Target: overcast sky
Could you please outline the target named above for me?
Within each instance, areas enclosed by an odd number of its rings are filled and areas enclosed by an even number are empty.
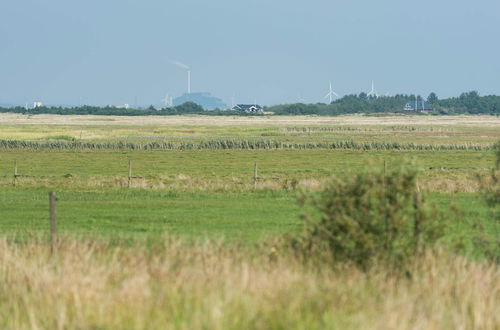
[[[380,94],[415,93],[427,96],[433,90],[441,97],[455,96],[464,91],[477,90],[482,94],[500,94],[500,0],[424,0],[416,1],[394,0],[211,0],[0,0],[0,104],[22,104],[38,100],[48,104],[78,104],[81,98],[85,104],[135,104],[136,100],[141,105],[160,104],[166,93],[176,96],[186,92],[186,70],[171,63],[177,60],[192,67],[192,91],[209,92],[230,104],[232,95],[238,103],[257,102],[265,105],[296,102],[300,99],[309,102],[324,102],[330,80],[339,95],[369,91],[372,78]]]

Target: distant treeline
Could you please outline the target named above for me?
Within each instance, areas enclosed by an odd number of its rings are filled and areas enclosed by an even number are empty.
[[[414,108],[421,110],[425,108],[427,113],[444,115],[447,114],[483,114],[500,115],[500,96],[480,96],[477,92],[473,91],[471,92],[463,93],[458,97],[443,99],[439,99],[435,93],[431,93],[425,100],[421,96],[400,94],[392,96],[369,97],[365,92],[358,95],[347,95],[329,104],[295,104],[274,106],[267,109],[267,111],[271,111],[278,115],[298,115],[311,114],[331,116],[346,114],[363,113],[413,113],[416,111],[405,111],[404,109],[407,104]]]
[[[320,103],[312,104],[301,104],[303,103],[280,105],[265,108],[265,112],[277,115],[314,115],[331,116],[360,113],[371,114],[396,113],[421,113],[421,111],[410,111],[404,110],[407,104],[415,109],[423,110],[427,113],[439,115],[452,114],[481,114],[500,115],[500,96],[493,95],[481,96],[475,91],[463,93],[458,97],[439,99],[436,94],[432,93],[425,99],[420,96],[401,94],[390,96],[370,97],[366,93],[347,95],[329,104]],[[22,107],[4,108],[0,107],[0,113],[47,114],[80,115],[108,115],[135,116],[158,115],[163,116],[185,114],[198,114],[220,116],[239,116],[262,115],[258,113],[251,114],[240,111],[224,110],[216,110],[206,111],[200,106],[192,102],[188,102],[181,105],[169,108],[157,109],[152,106],[146,109],[127,109],[108,106],[104,107],[89,106],[73,107],[40,107],[29,109]]]
[[[104,115],[127,116],[143,116],[158,115],[163,116],[185,114],[223,115],[242,115],[242,113],[237,111],[226,111],[220,110],[206,111],[196,103],[188,102],[181,105],[169,108],[157,109],[152,106],[146,109],[121,108],[109,106],[103,107],[92,106],[68,107],[48,107],[44,106],[33,108],[16,107],[6,108],[0,107],[0,113],[16,113],[36,115],[37,114],[48,114],[71,115]]]

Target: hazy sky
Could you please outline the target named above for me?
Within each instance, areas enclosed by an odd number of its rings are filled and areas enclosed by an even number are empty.
[[[379,93],[418,93],[427,96],[432,90],[442,97],[458,95],[462,91],[477,90],[482,94],[500,94],[500,0],[424,0],[416,1],[394,0],[211,0],[0,0],[0,103],[22,104],[39,100],[47,104],[78,104],[81,96],[84,104],[134,104],[137,98],[140,105],[159,104],[166,93],[177,96],[186,91],[187,71],[171,63],[179,60],[192,68],[192,91],[207,91],[229,103],[233,95],[237,103],[256,102],[267,105],[299,101],[299,97],[308,102],[323,102],[330,79],[339,95],[369,90],[373,78]]]

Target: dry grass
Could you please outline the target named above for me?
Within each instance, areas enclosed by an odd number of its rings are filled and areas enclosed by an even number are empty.
[[[496,141],[500,132],[500,118],[492,116],[392,116],[382,117],[355,115],[332,117],[302,116],[240,117],[180,116],[151,116],[137,117],[115,116],[77,116],[0,114],[0,140],[59,140],[63,137],[80,141],[103,142],[111,142],[122,141],[140,143],[167,141],[192,141],[235,138],[239,139],[256,140],[271,139],[280,141],[301,143],[310,142],[354,141],[361,142],[393,142],[440,145],[475,144],[486,146]]]
[[[131,179],[131,188],[137,188],[159,190],[163,189],[182,192],[209,191],[237,191],[242,192],[256,190],[271,190],[275,191],[286,190],[317,190],[331,180],[331,176],[312,175],[311,177],[295,178],[293,176],[277,178],[272,175],[260,175],[256,187],[251,176],[234,175],[209,179],[201,177],[191,176],[180,173],[176,175],[158,175]],[[478,177],[486,178],[489,173],[487,169],[472,170],[462,169],[455,170],[437,169],[436,170],[422,171],[419,180],[420,186],[424,191],[446,193],[474,193],[480,191],[480,183]],[[126,176],[102,175],[98,176],[57,176],[21,177],[16,180],[16,185],[22,187],[32,187],[52,189],[56,188],[87,189],[101,189],[127,187],[129,182]],[[14,181],[11,176],[0,177],[0,186],[12,186]]]
[[[70,115],[66,116],[56,115],[33,115],[11,114],[0,114],[0,123],[4,124],[27,125],[76,125],[83,126],[88,125],[92,126],[101,125],[107,126],[134,125],[140,126],[144,125],[193,126],[224,126],[231,125],[245,126],[264,125],[275,126],[314,125],[356,125],[413,126],[428,125],[451,126],[473,126],[477,125],[496,126],[500,125],[500,118],[493,116],[469,116],[465,115],[457,116],[425,116],[395,115],[382,117],[359,115],[347,115],[332,117],[304,116],[269,116],[249,117],[219,117],[195,115],[177,116],[106,116],[84,115]]]
[[[393,274],[382,268],[363,273],[349,266],[335,271],[325,266],[313,267],[303,265],[288,255],[279,253],[275,248],[253,248],[244,250],[240,247],[208,242],[188,245],[179,241],[166,239],[163,245],[150,250],[142,246],[126,247],[112,246],[106,242],[94,242],[71,239],[63,240],[56,255],[51,258],[48,246],[36,238],[29,243],[11,243],[5,239],[0,239],[0,327],[6,329],[238,329],[246,328],[265,329],[318,329],[323,328],[364,329],[498,329],[500,322],[500,271],[496,265],[475,263],[460,257],[437,253],[425,255],[412,268],[412,278]]]

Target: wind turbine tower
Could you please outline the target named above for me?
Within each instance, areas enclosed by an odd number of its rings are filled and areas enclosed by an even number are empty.
[[[187,71],[188,77],[188,94],[191,94],[191,70],[189,70]]]
[[[367,92],[367,96],[371,97],[378,98],[378,95],[375,89],[374,81],[372,79],[372,85],[371,90],[368,94]]]
[[[173,105],[173,97],[168,94],[167,94],[164,99],[162,99],[163,104],[164,102],[165,107],[172,107]]]
[[[334,97],[338,97],[338,94],[334,92],[332,88],[332,84],[330,80],[329,85],[329,90],[328,94],[325,97],[325,98],[329,98],[329,103],[331,104],[333,100]]]

